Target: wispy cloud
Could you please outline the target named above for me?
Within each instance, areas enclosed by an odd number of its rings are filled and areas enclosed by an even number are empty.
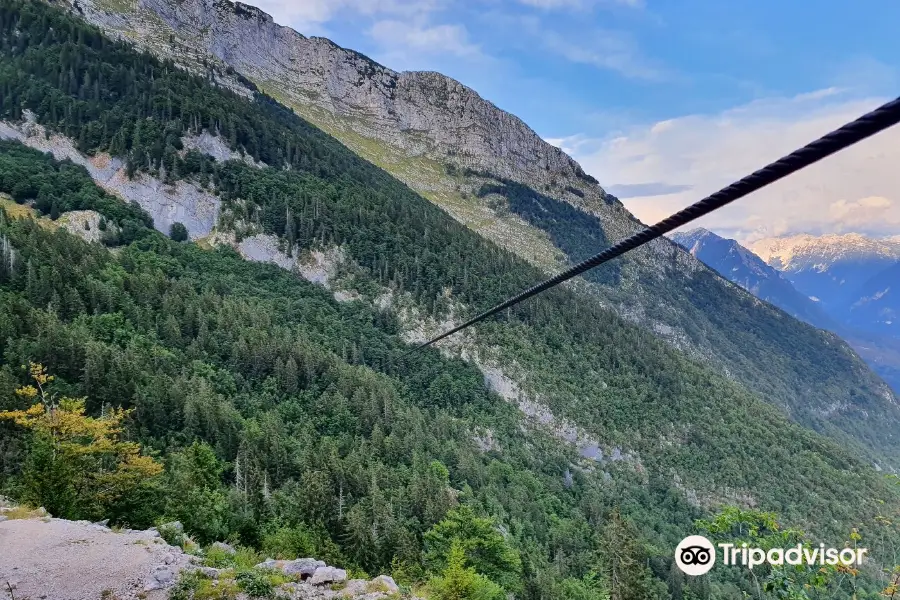
[[[601,139],[575,136],[556,140],[613,193],[621,192],[627,207],[644,222],[655,222],[872,109],[883,101],[882,97],[854,98],[837,88],[828,88],[790,97],[759,100],[715,114],[695,115],[632,127],[624,135]],[[797,232],[819,233],[857,231],[876,235],[896,233],[900,228],[900,172],[896,167],[900,145],[900,130],[889,130],[799,172],[703,219],[701,225],[747,242],[763,236]]]
[[[600,68],[615,71],[630,78],[658,81],[664,80],[669,77],[663,70],[652,65],[642,56],[636,44],[630,37],[623,33],[610,31],[597,31],[587,40],[574,40],[555,32],[543,32],[541,37],[546,48],[572,62],[591,65]]]
[[[446,0],[269,0],[252,0],[253,4],[273,15],[277,23],[293,27],[302,33],[312,33],[321,31],[324,25],[343,13],[373,17],[382,16],[391,16],[405,18],[419,17],[438,10],[444,6]]]
[[[368,34],[387,52],[409,52],[435,54],[450,54],[460,57],[473,57],[481,55],[480,46],[471,42],[466,28],[458,24],[443,24],[433,25],[397,20],[385,20],[374,23]]]
[[[793,99],[796,102],[801,102],[813,100],[820,100],[841,94],[846,91],[844,88],[831,87],[821,89],[796,95]]]
[[[693,189],[693,185],[675,184],[660,182],[646,182],[648,183],[624,184],[614,184],[606,188],[607,191],[621,199],[627,199],[637,197],[647,197],[662,196],[690,191]]]
[[[353,23],[353,27],[375,44],[378,58],[396,69],[426,68],[430,58],[446,56],[475,58],[484,56],[480,46],[471,40],[467,27],[463,23],[446,22],[444,9],[452,5],[448,0],[252,0],[262,9],[271,13],[277,22],[288,25],[306,35],[330,35],[329,27],[341,20],[345,23]]]
[[[653,81],[663,81],[671,78],[672,74],[644,56],[638,44],[628,32],[604,29],[577,27],[568,29],[564,32],[548,28],[544,20],[529,15],[509,20],[510,24],[536,42],[543,51],[552,53],[574,63],[582,64],[616,72],[628,78]]]

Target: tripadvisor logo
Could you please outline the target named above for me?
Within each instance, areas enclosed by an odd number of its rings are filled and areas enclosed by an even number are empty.
[[[773,548],[768,550],[752,547],[745,543],[738,545],[730,543],[720,543],[716,546],[722,550],[722,564],[730,566],[745,566],[750,569],[765,564],[776,566],[805,564],[810,566],[839,565],[848,566],[861,564],[868,549],[845,548],[840,550],[835,548],[825,548],[824,543],[816,547],[805,547],[801,544],[788,548]],[[696,576],[705,574],[716,564],[716,549],[708,539],[702,536],[693,535],[686,538],[676,547],[674,559],[677,565],[685,574]]]
[[[679,543],[675,551],[675,559],[676,563],[681,570],[688,575],[697,576],[705,574],[712,568],[716,561],[716,552],[712,543],[703,536],[694,535],[687,537]]]

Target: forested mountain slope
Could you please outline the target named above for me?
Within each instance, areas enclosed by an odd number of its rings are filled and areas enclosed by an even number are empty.
[[[398,73],[322,38],[308,38],[274,23],[269,15],[252,6],[220,0],[86,0],[73,4],[72,12],[123,38],[246,95],[259,88],[341,141],[359,155],[384,168],[476,232],[548,272],[583,258],[635,230],[639,223],[564,153],[543,141],[520,120],[497,108],[461,84],[437,73]],[[602,305],[716,369],[789,412],[796,420],[822,431],[883,430],[872,418],[873,409],[894,423],[897,403],[891,392],[838,337],[803,326],[727,283],[668,240],[660,240],[588,275],[576,282]],[[240,131],[239,119],[223,119],[221,132],[236,147],[249,142],[247,149],[257,159],[262,151]],[[880,451],[896,445],[892,437],[873,443]],[[871,399],[867,409],[857,404],[858,394]],[[280,203],[265,202],[270,211]],[[459,298],[470,305],[474,297]],[[851,392],[853,385],[867,390]]]
[[[387,174],[262,94],[249,100],[104,37],[98,31],[43,3],[0,0],[0,107],[5,135],[75,157],[84,168],[7,140],[0,147],[0,191],[53,217],[78,209],[104,214],[104,247],[3,214],[0,226],[0,391],[4,407],[22,407],[26,399],[11,392],[27,379],[18,366],[33,361],[48,365],[60,394],[86,396],[93,415],[112,405],[135,408],[129,433],[166,457],[167,474],[135,495],[99,506],[62,498],[59,508],[71,518],[95,518],[97,511],[136,524],[165,515],[179,517],[204,541],[234,535],[246,543],[301,551],[372,572],[390,569],[413,580],[440,568],[443,556],[427,542],[474,520],[458,503],[496,519],[521,562],[506,560],[489,575],[521,599],[600,598],[590,571],[614,557],[609,541],[639,537],[618,527],[617,505],[652,547],[630,546],[631,574],[649,599],[683,584],[670,578],[670,550],[692,527],[692,520],[727,502],[777,511],[786,519],[838,544],[852,525],[868,531],[874,517],[897,508],[898,497],[866,460],[888,462],[895,443],[896,404],[846,348],[809,327],[774,318],[746,294],[709,292],[732,289],[704,270],[688,281],[719,320],[743,315],[738,325],[781,344],[786,364],[757,365],[785,389],[812,387],[834,412],[818,409],[808,416],[845,445],[801,427],[744,386],[673,349],[577,290],[555,289],[446,347],[406,357],[407,342],[435,324],[497,301],[542,278],[542,271],[466,228]],[[175,243],[149,228],[169,223],[159,206],[189,189],[218,211],[217,232],[196,244]],[[2,485],[15,491],[32,486],[41,462],[17,431],[4,423],[0,440]],[[254,160],[220,160],[188,146],[205,130]],[[741,576],[727,573],[697,584],[701,597],[740,598]],[[325,289],[299,277],[315,255],[342,256]],[[295,272],[242,260],[250,241]],[[125,162],[106,179],[91,176],[115,168],[117,156]],[[97,183],[144,206],[121,202]],[[142,192],[152,180],[159,181],[159,195]],[[214,456],[189,445],[197,440],[207,443]]]
[[[75,519],[108,517],[144,527],[161,514],[178,517],[201,542],[235,536],[243,543],[319,556],[337,564],[414,578],[422,572],[423,538],[459,501],[495,518],[522,559],[521,585],[515,572],[509,589],[522,598],[567,598],[594,587],[587,573],[599,566],[612,507],[620,506],[652,546],[629,559],[653,560],[646,589],[664,589],[669,575],[669,551],[698,518],[722,501],[778,510],[790,523],[801,523],[824,538],[839,539],[852,523],[875,535],[871,519],[897,506],[898,498],[877,475],[838,446],[798,426],[726,380],[688,362],[635,328],[596,314],[582,314],[586,332],[618,343],[578,344],[599,361],[610,392],[582,423],[589,432],[622,445],[587,458],[546,424],[525,418],[519,410],[485,388],[483,375],[472,365],[428,351],[407,367],[396,316],[364,301],[340,303],[327,291],[277,267],[246,262],[226,247],[213,252],[168,240],[136,224],[148,219],[104,209],[106,198],[83,171],[8,142],[0,154],[1,189],[12,191],[18,181],[49,184],[60,180],[81,199],[80,208],[108,212],[107,227],[131,228],[135,241],[113,253],[61,230],[47,231],[32,221],[0,217],[0,338],[4,365],[0,370],[3,407],[25,407],[24,399],[10,393],[25,377],[14,365],[41,359],[58,378],[54,390],[87,397],[90,412],[112,405],[134,409],[133,435],[168,458],[169,476],[149,483],[137,494],[106,505],[50,504],[50,511]],[[16,491],[26,449],[23,438],[8,427],[2,429],[2,485]],[[702,598],[740,598],[728,572],[711,583],[697,581]],[[189,460],[197,450],[183,449],[198,439],[213,447],[217,462]],[[531,316],[543,330],[565,326],[546,314]],[[512,324],[498,330],[538,342],[524,326]]]

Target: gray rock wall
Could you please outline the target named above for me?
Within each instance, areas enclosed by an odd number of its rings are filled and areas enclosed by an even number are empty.
[[[306,37],[273,21],[272,17],[257,8],[224,0],[139,0],[138,7],[153,13],[186,40],[259,82],[271,82],[284,92],[335,115],[360,134],[386,142],[412,156],[422,156],[490,172],[541,188],[553,180],[586,191],[585,201],[599,206],[606,194],[597,184],[587,182],[579,165],[561,150],[544,141],[518,117],[503,111],[461,83],[436,72],[395,72],[352,50],[345,49],[324,38]],[[91,19],[121,30],[121,17],[93,12]]]

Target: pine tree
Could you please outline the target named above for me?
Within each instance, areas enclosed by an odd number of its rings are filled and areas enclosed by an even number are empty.
[[[644,562],[644,555],[639,541],[640,537],[633,525],[622,517],[617,506],[611,513],[601,535],[601,561],[600,570],[604,577],[610,594],[610,600],[647,600],[654,597],[649,584],[649,574]]]

